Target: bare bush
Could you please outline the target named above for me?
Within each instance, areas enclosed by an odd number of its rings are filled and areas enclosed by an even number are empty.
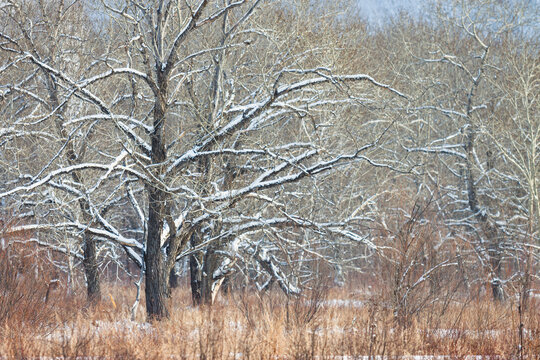
[[[39,261],[40,252],[38,248],[30,245],[20,244],[11,244],[4,248],[0,248],[0,325],[11,327],[21,327],[37,330],[52,323],[55,319],[52,315],[52,305],[57,297],[54,293],[59,281],[52,276],[49,268]]]

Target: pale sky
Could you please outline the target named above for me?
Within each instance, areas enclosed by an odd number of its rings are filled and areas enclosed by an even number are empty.
[[[400,10],[405,9],[416,13],[421,8],[423,1],[405,0],[357,0],[360,7],[362,16],[364,16],[371,22],[375,23],[380,23],[382,22],[391,15],[398,13]]]

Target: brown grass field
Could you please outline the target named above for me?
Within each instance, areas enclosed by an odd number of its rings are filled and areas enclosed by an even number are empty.
[[[222,297],[212,308],[194,308],[190,306],[190,294],[186,286],[172,293],[172,314],[171,319],[155,323],[145,323],[143,306],[139,308],[136,321],[129,320],[135,291],[133,286],[110,286],[103,290],[107,294],[99,304],[87,308],[83,295],[67,295],[63,290],[54,290],[46,302],[33,296],[39,293],[22,284],[17,292],[19,299],[9,305],[3,298],[0,308],[4,316],[1,329],[0,352],[2,358],[109,359],[371,359],[380,354],[386,358],[413,358],[408,355],[445,355],[444,359],[466,359],[468,355],[484,356],[473,358],[524,359],[540,358],[540,322],[539,303],[535,298],[530,301],[528,309],[521,314],[523,329],[520,340],[520,318],[517,305],[510,300],[498,305],[487,299],[454,301],[443,309],[443,304],[436,304],[415,316],[405,325],[397,323],[391,310],[375,296],[365,296],[347,289],[334,289],[310,298],[288,299],[277,291],[261,295],[253,293],[233,293]],[[423,356],[414,359],[429,359],[434,357]],[[524,351],[519,351],[520,342]]]
[[[312,282],[312,288],[299,297],[288,298],[277,288],[261,293],[250,290],[233,289],[219,296],[213,307],[193,308],[187,278],[171,295],[171,319],[150,323],[145,320],[144,296],[132,322],[131,318],[136,289],[130,280],[104,283],[101,301],[89,306],[86,301],[84,283],[80,273],[70,290],[67,286],[68,282],[40,253],[38,249],[25,245],[0,249],[0,359],[403,359],[540,359],[540,298],[537,284],[533,283],[533,294],[524,308],[520,308],[519,290],[512,293],[509,285],[506,301],[494,302],[488,289],[463,289],[459,282],[443,281],[443,290],[430,297],[430,287],[419,287],[416,295],[411,294],[406,308],[395,312],[391,283],[377,282],[377,276],[350,278],[346,286],[339,288],[329,286],[329,274],[321,275]]]

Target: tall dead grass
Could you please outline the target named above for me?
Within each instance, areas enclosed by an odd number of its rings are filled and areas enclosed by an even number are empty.
[[[232,289],[211,307],[192,308],[190,290],[186,287],[175,289],[172,294],[171,318],[154,324],[145,322],[144,307],[140,306],[135,321],[129,321],[136,289],[133,285],[116,283],[103,285],[103,298],[96,304],[86,305],[84,288],[71,294],[59,284],[55,272],[42,261],[37,248],[13,245],[0,250],[0,358],[17,359],[27,358],[88,359],[92,358],[137,359],[332,359],[346,356],[350,358],[401,357],[411,355],[445,355],[453,359],[463,359],[470,355],[501,359],[540,359],[540,298],[532,296],[527,307],[520,309],[519,288],[503,302],[493,302],[489,293],[472,297],[461,294],[438,296],[429,305],[407,313],[407,321],[396,315],[395,292],[373,283],[370,291],[353,285],[362,282],[351,279],[349,288],[329,288],[324,273],[303,296],[287,298],[278,290],[261,293]],[[445,282],[449,289],[456,289],[456,280]],[[419,287],[418,291],[431,291]]]
[[[488,298],[471,301],[455,301],[433,321],[431,314],[419,313],[406,328],[397,323],[393,310],[375,297],[366,296],[343,289],[330,289],[324,299],[288,299],[278,292],[232,294],[219,300],[215,306],[196,308],[188,306],[190,297],[188,289],[177,289],[173,294],[173,307],[171,319],[157,323],[145,323],[141,312],[139,322],[129,321],[131,303],[135,295],[132,286],[110,286],[104,290],[109,294],[97,305],[90,308],[84,308],[84,292],[71,299],[57,292],[51,305],[39,304],[27,293],[35,290],[21,285],[20,308],[30,311],[25,314],[16,307],[4,319],[1,332],[0,355],[9,358],[31,358],[46,357],[72,359],[84,357],[130,359],[161,359],[165,358],[198,359],[327,359],[343,356],[357,357],[364,356],[448,355],[458,360],[470,354],[506,359],[519,358],[519,314],[513,301],[497,305]],[[539,302],[534,298],[523,317],[525,330],[523,358],[537,358],[540,353],[540,327]]]

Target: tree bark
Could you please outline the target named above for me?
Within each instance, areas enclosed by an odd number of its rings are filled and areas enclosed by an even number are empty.
[[[482,78],[481,76],[484,70],[484,65],[489,51],[489,47],[485,47],[484,52],[481,58],[481,64],[479,70],[479,75],[474,79],[469,93],[466,111],[467,121],[465,149],[466,153],[466,179],[468,204],[471,211],[478,221],[481,229],[489,244],[486,252],[491,268],[490,270],[492,278],[491,283],[493,298],[496,302],[503,300],[503,294],[502,283],[500,279],[501,272],[502,252],[500,245],[500,240],[498,234],[498,230],[495,225],[490,224],[487,213],[481,211],[477,195],[477,185],[473,174],[474,152],[477,132],[476,125],[472,118],[473,104],[473,100],[475,93]],[[493,166],[493,161],[491,152],[487,152],[487,156],[488,170]]]
[[[158,320],[169,317],[169,311],[167,306],[168,290],[168,274],[164,270],[164,263],[161,248],[161,235],[163,227],[163,200],[159,190],[153,189],[149,189],[149,213],[147,243],[147,250],[145,254],[146,274],[145,294],[146,296],[146,309],[148,317],[152,320]]]
[[[202,302],[202,293],[201,291],[202,281],[203,253],[204,252],[197,252],[190,255],[189,259],[190,275],[190,284],[192,296],[192,301],[194,306],[199,306]],[[196,232],[190,238],[190,244],[192,248],[193,248],[200,244],[201,240]]]
[[[210,246],[205,254],[203,266],[201,286],[201,305],[213,305],[213,300],[214,280],[213,275],[215,271],[219,265],[220,257],[216,252],[216,246]]]
[[[175,266],[174,265],[169,274],[169,285],[170,289],[174,289],[179,287],[179,277],[176,271],[176,270]]]
[[[168,194],[162,189],[152,184],[147,184],[148,198],[148,228],[145,257],[146,269],[146,284],[145,288],[147,315],[151,320],[158,320],[169,317],[169,311],[166,300],[169,296],[169,269],[166,263],[165,255],[162,251],[162,234],[165,218],[167,214],[166,204],[168,203]],[[151,136],[151,158],[152,164],[163,164],[166,159],[166,151],[163,139],[163,131],[166,117],[167,91],[168,80],[163,70],[158,70],[157,79],[159,90],[156,94],[153,117],[154,130]],[[164,170],[162,165],[155,168],[155,174],[158,179]],[[156,68],[161,69],[161,64]]]
[[[502,272],[502,254],[496,234],[489,237],[491,242],[488,250],[489,254],[490,263],[494,277],[491,282],[492,294],[493,300],[500,302],[504,300],[504,293],[501,280]]]
[[[192,301],[194,306],[199,306],[202,302],[202,295],[201,291],[202,281],[201,276],[202,278],[202,267],[201,269],[202,260],[200,254],[191,254],[190,257],[190,282],[192,297]]]
[[[95,239],[90,235],[86,233],[83,236],[83,244],[84,252],[83,264],[87,283],[87,300],[92,303],[96,302],[101,298],[100,281],[97,256],[97,245]],[[66,143],[66,155],[68,164],[71,166],[81,163],[81,153],[77,154],[73,142],[69,139],[69,135],[63,125],[63,119],[64,107],[57,112],[55,122],[58,133]],[[57,86],[50,74],[46,74],[47,86],[50,100],[52,104],[52,108],[60,108],[60,103],[58,96]],[[90,224],[92,217],[90,213],[89,205],[85,199],[79,199],[79,205],[84,222]],[[79,172],[73,172],[71,176],[74,182],[78,184],[84,184]],[[84,152],[81,148],[80,152]]]
[[[86,277],[87,287],[87,298],[89,302],[96,302],[100,300],[101,294],[100,284],[97,255],[96,240],[86,233],[83,238],[84,244],[84,254],[83,263]]]

